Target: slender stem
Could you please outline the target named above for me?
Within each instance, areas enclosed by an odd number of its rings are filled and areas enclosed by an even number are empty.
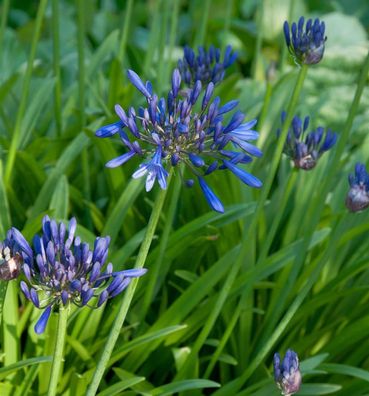
[[[300,70],[292,96],[288,107],[285,121],[282,127],[281,133],[278,139],[266,181],[262,189],[260,198],[259,198],[257,207],[255,211],[247,233],[245,233],[244,241],[248,241],[253,232],[260,214],[263,209],[268,196],[271,189],[281,156],[288,132],[297,104],[308,69],[307,65],[303,65]],[[244,242],[243,247],[244,254],[247,254],[248,244]]]
[[[78,54],[78,74],[79,102],[79,127],[81,131],[85,126],[85,97],[86,99],[85,90],[86,86],[85,77],[85,52],[84,48],[85,44],[85,4],[84,0],[77,0],[77,32]],[[81,155],[81,160],[83,183],[84,197],[89,201],[91,197],[90,174],[89,161],[89,157],[87,148],[84,148]],[[92,222],[89,209],[86,205],[85,210],[85,215],[86,225],[89,229],[92,225]]]
[[[5,32],[9,10],[10,0],[4,0],[3,4],[1,8],[1,13],[0,32],[0,54],[3,54],[2,49]]]
[[[143,75],[146,77],[148,74],[150,66],[154,57],[155,50],[158,42],[159,41],[160,29],[161,28],[160,23],[161,10],[162,0],[155,0],[153,7],[154,7],[152,19],[152,23],[150,31],[150,35],[148,45],[148,47],[144,61],[143,71]],[[163,56],[160,53],[159,56]]]
[[[254,79],[257,79],[259,65],[261,61],[260,62],[261,56],[261,51],[263,36],[263,24],[264,4],[264,0],[260,2],[259,10],[257,16],[257,34],[255,46],[255,52],[254,61],[252,65],[252,71],[251,73]]]
[[[148,280],[148,283],[145,289],[145,293],[143,302],[142,311],[140,315],[141,318],[145,318],[148,309],[152,301],[152,299],[155,293],[155,287],[159,278],[164,261],[164,256],[167,246],[170,234],[172,230],[173,221],[175,216],[178,202],[179,194],[180,194],[182,181],[180,177],[176,177],[174,181],[173,192],[170,200],[170,204],[166,219],[165,225],[162,233],[158,256],[154,264],[150,270],[150,276]]]
[[[195,42],[195,46],[204,45],[206,31],[207,29],[209,14],[211,2],[211,0],[205,0],[202,14],[201,15],[201,21],[197,36],[196,37]]]
[[[42,23],[46,10],[47,0],[40,0],[36,18],[34,34],[32,40],[31,49],[27,64],[27,66],[22,89],[22,94],[16,118],[12,139],[9,150],[5,169],[4,180],[5,185],[9,185],[11,174],[14,167],[14,163],[18,146],[20,139],[21,129],[23,117],[25,113],[26,107],[30,86],[37,46],[41,33]]]
[[[283,73],[284,71],[285,66],[286,62],[286,58],[288,53],[288,49],[285,43],[284,35],[283,37],[282,52],[280,60],[280,72]],[[289,3],[289,11],[288,18],[290,22],[293,19],[294,15],[294,9],[296,1],[294,0],[290,0]]]
[[[225,19],[224,26],[224,36],[227,40],[227,36],[229,32],[231,24],[232,13],[233,9],[233,0],[228,0],[227,2]],[[224,48],[224,43],[223,46]]]
[[[129,31],[130,23],[132,16],[133,4],[133,0],[128,0],[125,12],[125,16],[123,25],[118,55],[118,58],[121,64],[122,64],[127,44]]]
[[[98,389],[101,380],[104,374],[105,369],[108,363],[126,317],[128,310],[133,298],[136,287],[137,287],[138,279],[133,279],[130,285],[127,289],[124,295],[118,312],[112,327],[103,351],[95,371],[90,385],[85,396],[94,396]],[[160,190],[156,198],[148,224],[145,235],[138,254],[134,268],[143,268],[149,251],[156,228],[166,196],[167,190]],[[169,186],[173,171],[172,169],[167,181],[168,186]]]
[[[67,328],[68,312],[69,308],[67,307],[60,306],[59,313],[57,333],[55,346],[52,365],[49,386],[47,396],[55,396],[57,391],[58,380],[60,376],[60,373],[63,360],[63,355],[66,333]]]
[[[57,135],[60,136],[62,129],[61,103],[61,89],[60,66],[60,52],[59,29],[59,7],[58,0],[52,0],[52,20],[53,42],[53,67],[55,79],[54,102],[54,110],[55,114],[56,126]]]

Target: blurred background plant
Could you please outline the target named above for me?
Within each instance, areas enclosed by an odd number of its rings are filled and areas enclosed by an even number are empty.
[[[77,234],[92,245],[96,235],[111,235],[110,260],[118,270],[132,267],[159,187],[146,194],[142,180],[131,180],[134,163],[113,169],[104,168],[105,163],[123,153],[120,141],[94,138],[94,133],[100,126],[116,121],[114,106],[118,102],[123,108],[144,103],[142,98],[127,80],[125,72],[128,67],[153,83],[160,94],[169,90],[172,69],[183,56],[183,45],[226,48],[229,43],[240,56],[227,71],[225,80],[215,88],[223,103],[237,98],[248,119],[258,118],[260,137],[256,144],[265,154],[249,169],[261,180],[266,180],[277,138],[281,112],[287,105],[298,71],[285,46],[282,29],[284,20],[295,21],[302,15],[325,21],[327,40],[323,61],[309,69],[297,108],[299,116],[311,115],[311,130],[322,125],[338,132],[338,145],[356,89],[356,82],[368,51],[369,8],[366,0],[345,1],[287,0],[141,0],[41,1],[1,0],[0,9],[0,232],[2,240],[10,226],[18,227],[28,239],[39,231],[42,217],[47,213],[59,220],[78,218]],[[369,165],[369,90],[367,78],[350,134],[331,181],[326,179],[332,149],[321,158],[318,165],[309,172],[294,171],[288,158],[282,157],[271,191],[248,241],[249,253],[233,285],[225,281],[236,258],[261,192],[245,187],[240,181],[221,172],[211,175],[215,192],[220,191],[226,214],[210,212],[198,186],[181,193],[181,181],[171,186],[159,221],[157,235],[145,265],[150,272],[140,281],[132,305],[99,389],[101,395],[160,395],[178,393],[270,396],[278,393],[271,369],[274,352],[291,348],[299,354],[303,379],[300,395],[364,395],[369,393],[369,318],[368,314],[369,246],[369,211],[356,214],[347,213],[344,201],[349,188],[347,178],[357,161]],[[32,331],[40,313],[20,295],[17,282],[11,281],[2,299],[0,395],[41,395],[47,392],[57,316],[53,314],[44,336],[38,336]],[[103,309],[72,311],[68,325],[64,370],[57,392],[64,395],[85,395],[118,308],[118,301],[109,301]]]

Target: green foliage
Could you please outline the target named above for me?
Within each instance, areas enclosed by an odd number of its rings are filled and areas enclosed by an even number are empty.
[[[296,79],[296,68],[285,51],[281,27],[290,14],[294,20],[303,13],[326,21],[328,38],[323,62],[309,69],[297,107],[300,114],[311,116],[313,126],[327,125],[342,135],[368,48],[369,13],[366,0],[324,2],[312,0],[286,1],[265,0],[127,1],[115,0],[83,2],[82,35],[78,44],[77,3],[71,0],[30,2],[1,2],[0,49],[0,232],[2,239],[11,225],[20,229],[28,239],[40,230],[41,218],[45,213],[64,221],[75,215],[79,223],[77,234],[92,245],[96,235],[111,235],[110,259],[118,270],[132,267],[144,235],[158,187],[146,194],[142,183],[129,177],[138,165],[134,160],[116,169],[106,169],[103,164],[124,152],[120,141],[94,138],[96,128],[116,120],[113,105],[119,102],[125,109],[141,100],[124,75],[128,66],[153,83],[155,90],[164,92],[170,87],[170,74],[185,44],[213,44],[223,49],[230,42],[239,53],[239,61],[232,66],[224,83],[215,89],[224,101],[240,98],[240,107],[251,118],[260,116],[267,102],[258,144],[265,154],[252,165],[253,173],[265,182],[277,142],[275,132],[280,125],[280,112],[287,107]],[[313,170],[293,176],[292,166],[283,156],[266,202],[255,221],[260,194],[223,174],[211,176],[226,208],[225,214],[210,212],[198,188],[188,189],[181,183],[179,192],[169,190],[145,265],[150,271],[139,282],[133,301],[100,385],[98,395],[141,395],[200,394],[264,396],[279,395],[272,379],[271,364],[274,352],[292,348],[300,355],[303,380],[300,395],[364,395],[369,393],[369,318],[368,314],[369,280],[369,212],[348,215],[344,206],[348,174],[357,160],[369,164],[369,86],[368,77],[342,154],[332,168],[334,153],[327,153]],[[18,282],[0,285],[1,341],[0,395],[41,395],[47,392],[53,351],[57,314],[53,314],[44,336],[35,336],[33,327],[41,312],[20,297]],[[72,308],[68,323],[63,372],[58,385],[58,395],[85,395],[120,305],[121,296],[97,310]],[[246,244],[247,254],[234,281],[227,283],[228,275]],[[266,70],[272,61],[279,61],[273,81],[266,81]],[[244,241],[254,220],[256,226],[250,238]],[[59,24],[59,38],[53,28],[55,19]]]

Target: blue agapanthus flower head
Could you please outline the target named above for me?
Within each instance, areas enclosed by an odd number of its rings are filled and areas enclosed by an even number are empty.
[[[307,133],[308,126],[311,118],[307,117],[303,120],[296,116],[294,116],[287,137],[284,148],[284,153],[290,157],[294,162],[295,166],[300,169],[309,170],[315,167],[322,154],[332,148],[335,144],[337,140],[337,134],[331,131],[328,127],[325,131],[323,127],[319,127],[314,130]],[[284,124],[286,117],[286,113],[282,111],[281,119]],[[281,129],[277,130],[278,137]]]
[[[60,305],[66,306],[71,303],[80,306],[100,307],[109,298],[115,297],[128,286],[132,278],[141,276],[145,273],[145,269],[136,269],[114,272],[112,264],[106,264],[110,239],[109,237],[96,238],[93,249],[86,243],[82,242],[79,237],[75,235],[77,223],[73,217],[70,221],[68,231],[63,223],[58,223],[45,215],[42,224],[42,236],[36,235],[33,240],[33,251],[20,232],[14,228],[11,229],[20,248],[19,252],[23,255],[24,262],[22,267],[26,280],[20,283],[21,289],[26,298],[32,302],[36,307],[44,310],[35,327],[36,333],[41,334],[44,330],[53,308]]]
[[[349,210],[353,212],[361,211],[369,207],[369,175],[366,169],[364,164],[360,163],[356,163],[355,170],[353,174],[349,174],[348,178],[350,187],[346,200],[346,205]]]
[[[300,65],[305,64],[309,65],[318,63],[322,58],[324,53],[326,37],[325,34],[325,23],[320,21],[318,18],[313,21],[312,19],[308,19],[304,27],[305,18],[300,16],[298,23],[292,23],[291,28],[286,20],[284,24],[284,33],[287,46],[296,63]]]
[[[223,59],[221,59],[221,50],[211,45],[207,51],[202,46],[198,47],[198,52],[196,55],[193,49],[188,46],[184,46],[184,58],[178,61],[178,66],[183,82],[189,87],[193,87],[196,81],[200,81],[204,85],[212,82],[216,84],[222,81],[225,75],[225,70],[233,64],[237,58],[237,53],[232,51],[232,47],[227,45]]]
[[[280,388],[282,395],[289,396],[287,395],[292,395],[299,391],[301,385],[302,379],[301,373],[299,367],[299,360],[297,355],[295,351],[288,349],[282,362],[279,353],[275,353],[273,362],[274,368],[274,378],[277,385]]]
[[[136,73],[129,69],[128,77],[132,83],[145,97],[147,105],[136,111],[131,107],[126,113],[119,104],[114,107],[120,121],[100,128],[95,135],[101,137],[119,136],[128,151],[107,163],[106,167],[118,167],[134,157],[140,158],[141,164],[133,174],[135,179],[146,175],[146,190],[150,191],[156,180],[162,189],[167,187],[168,167],[184,163],[187,169],[197,180],[211,208],[219,212],[224,212],[223,205],[205,181],[205,177],[217,170],[227,169],[249,186],[259,188],[262,182],[239,166],[252,161],[251,155],[258,157],[262,155],[261,151],[249,142],[258,138],[258,133],[253,130],[257,120],[244,122],[245,115],[238,110],[229,115],[238,105],[238,101],[231,101],[222,106],[219,97],[213,98],[214,83],[210,82],[203,90],[201,81],[196,81],[194,87],[185,91],[180,91],[181,77],[179,70],[175,69],[172,76],[172,87],[166,98],[160,98],[154,93],[150,82],[144,84]],[[192,178],[185,183],[190,187],[193,183]]]

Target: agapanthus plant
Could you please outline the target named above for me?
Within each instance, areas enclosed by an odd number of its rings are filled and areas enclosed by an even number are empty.
[[[355,168],[354,174],[349,174],[348,180],[349,180],[350,189],[347,195],[346,200],[346,205],[348,209],[352,212],[356,212],[361,211],[369,207],[369,175],[366,169],[364,164],[360,163],[356,163]]]
[[[308,18],[304,29],[304,24],[305,20],[304,17],[300,17],[298,23],[292,23],[291,28],[286,20],[284,23],[284,35],[287,46],[296,63],[300,65],[305,64],[309,65],[318,63],[322,58],[324,53],[326,37],[325,34],[325,24],[318,19],[313,20]]]
[[[252,129],[257,124],[255,120],[244,123],[245,115],[238,110],[226,122],[224,116],[236,108],[238,101],[233,100],[221,106],[219,97],[212,99],[215,84],[211,81],[205,88],[201,101],[202,84],[198,79],[192,89],[187,90],[182,97],[180,92],[181,76],[179,70],[175,69],[172,76],[172,87],[166,98],[159,98],[153,92],[151,82],[144,84],[136,73],[130,70],[127,74],[130,81],[144,96],[147,102],[147,107],[141,107],[137,112],[132,108],[126,113],[119,104],[114,107],[120,121],[100,128],[95,135],[99,137],[108,137],[118,134],[128,151],[122,155],[108,162],[106,167],[118,167],[134,157],[140,158],[141,164],[137,171],[132,174],[135,179],[146,175],[146,190],[150,192],[156,179],[161,188],[165,189],[167,185],[168,167],[184,163],[186,167],[196,178],[211,208],[219,212],[224,212],[222,203],[203,179],[216,170],[227,169],[249,186],[259,188],[263,184],[258,179],[238,166],[252,161],[251,155],[258,157],[262,155],[261,151],[248,142],[257,139],[258,133]],[[192,178],[188,184],[193,184]]]
[[[295,351],[288,349],[282,363],[279,353],[275,353],[273,362],[274,368],[274,378],[277,385],[281,391],[282,395],[288,396],[294,394],[299,391],[301,385],[302,379],[301,373],[299,367],[299,361],[298,356]]]
[[[306,117],[302,121],[298,116],[294,116],[287,137],[284,148],[284,153],[290,157],[296,167],[305,170],[309,170],[315,167],[319,158],[323,155],[322,154],[330,149],[335,145],[337,138],[337,134],[331,131],[328,127],[325,131],[323,127],[319,127],[308,133],[306,132],[309,126],[310,117]],[[286,117],[286,113],[282,111],[281,119],[284,124]],[[281,130],[277,130],[277,135],[279,136]]]
[[[136,269],[114,272],[112,263],[105,265],[107,259],[110,237],[102,237],[96,238],[93,250],[75,234],[77,224],[75,218],[70,219],[68,231],[63,222],[59,223],[45,216],[42,222],[42,236],[36,235],[33,240],[33,251],[20,232],[13,227],[11,231],[19,249],[18,253],[22,255],[24,262],[22,267],[26,280],[21,282],[20,287],[26,298],[33,303],[35,307],[44,310],[34,328],[37,334],[44,332],[47,322],[54,307],[65,306],[72,303],[78,306],[100,307],[109,298],[113,298],[123,291],[129,284],[132,278],[141,276],[145,273],[145,269],[136,270]]]
[[[178,66],[183,82],[189,87],[193,87],[198,80],[204,85],[212,82],[216,84],[222,81],[225,75],[225,70],[233,64],[237,58],[237,53],[232,51],[232,47],[227,45],[223,59],[221,61],[221,50],[211,45],[207,52],[202,46],[198,47],[198,54],[195,54],[194,50],[186,45],[184,48],[184,57],[178,61]]]

